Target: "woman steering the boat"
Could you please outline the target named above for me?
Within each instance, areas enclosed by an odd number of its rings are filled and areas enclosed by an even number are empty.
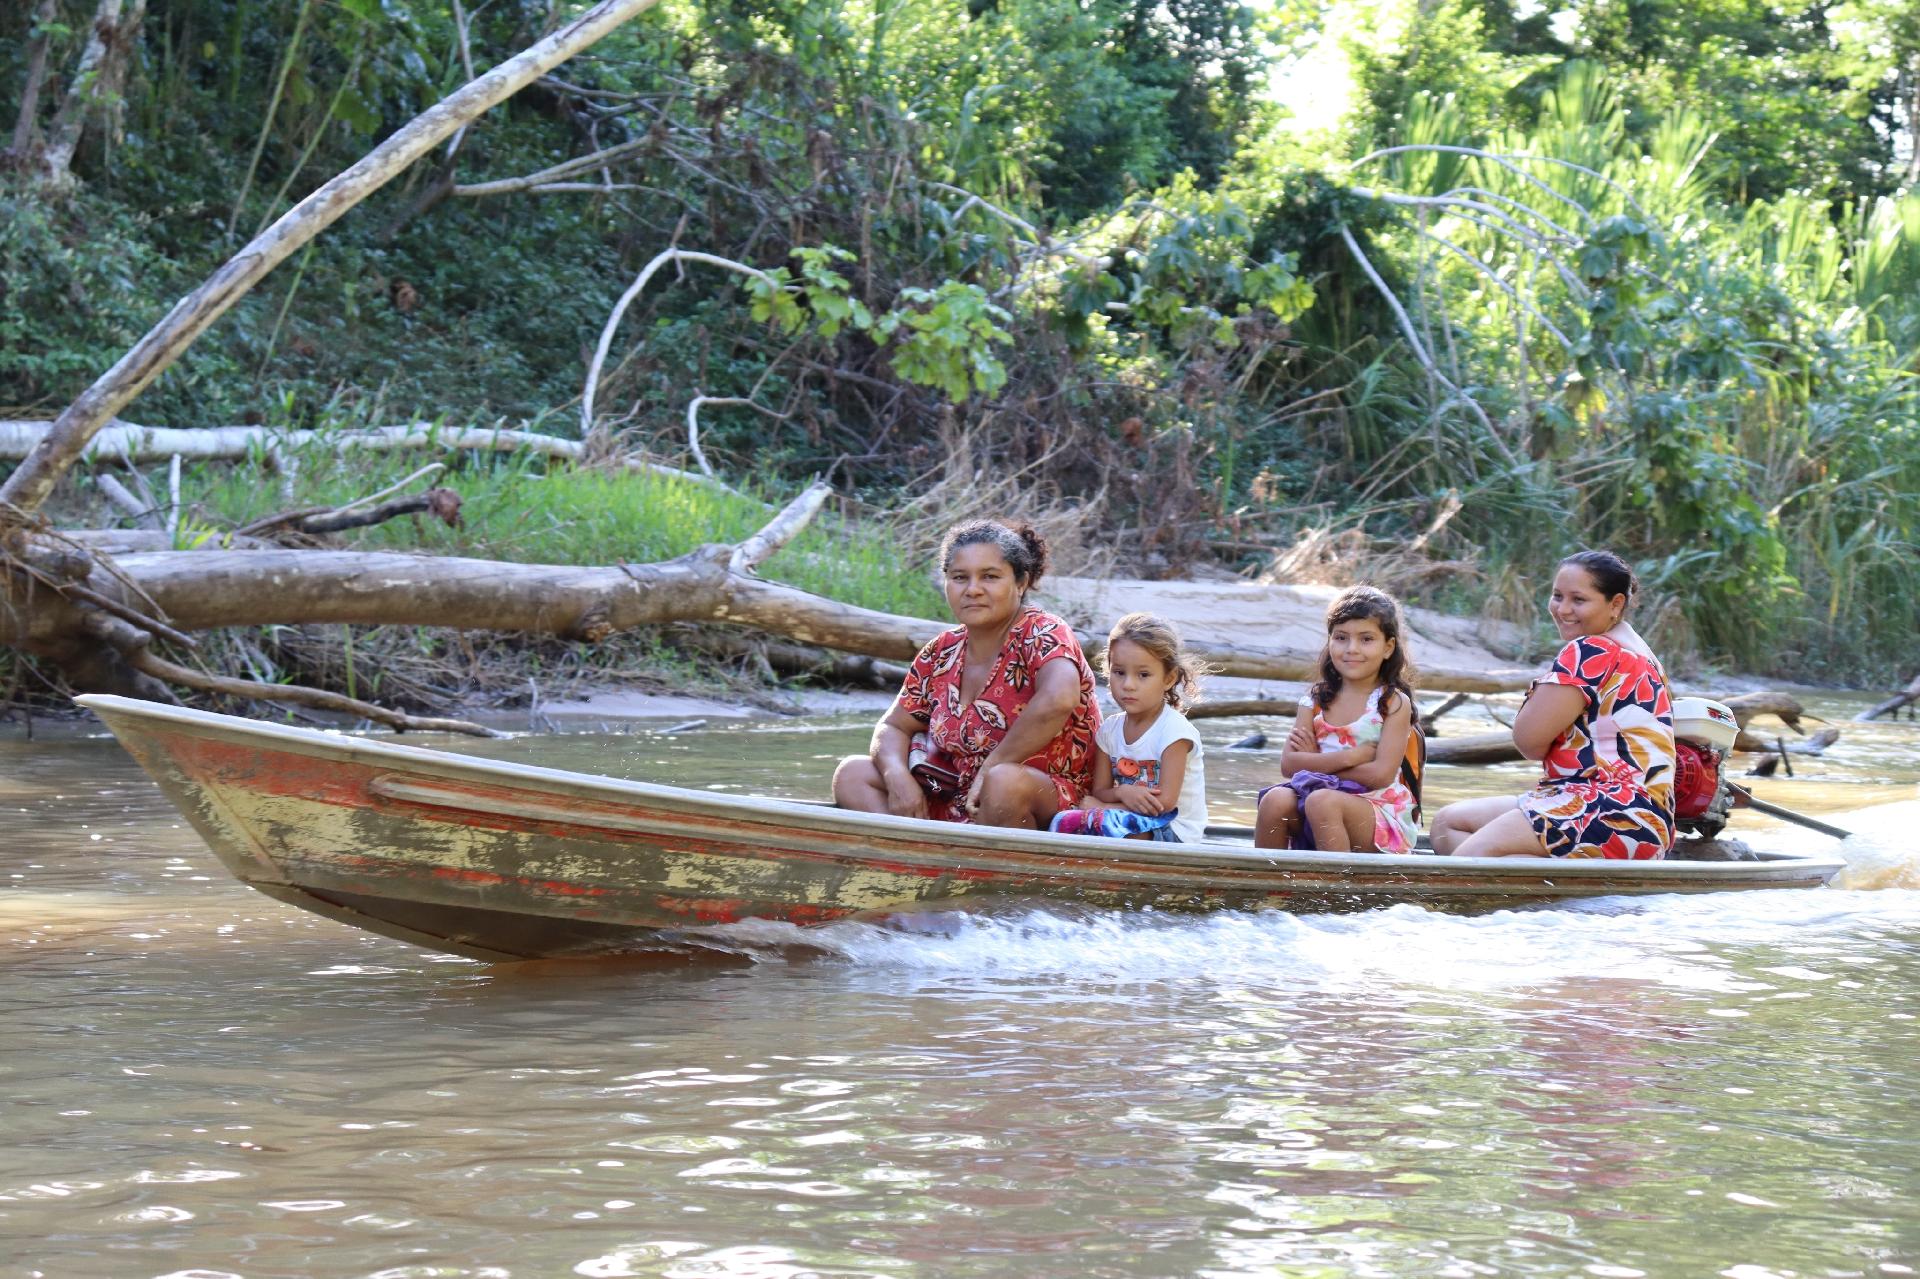
[[[1435,853],[1469,856],[1514,855],[1661,859],[1673,848],[1675,747],[1670,698],[1661,664],[1625,617],[1638,586],[1628,565],[1609,551],[1583,551],[1562,560],[1553,583],[1549,611],[1564,643],[1547,675],[1535,680],[1512,726],[1514,741],[1523,756],[1543,764],[1542,782],[1524,795],[1464,801],[1444,808],[1433,820],[1432,842]]]
[[[1094,675],[1069,624],[1025,602],[1049,565],[1046,542],[1030,525],[981,520],[955,526],[945,537],[939,554],[946,600],[959,625],[938,635],[917,654],[895,702],[875,728],[870,755],[845,758],[832,779],[835,802],[843,808],[894,815],[1045,830],[1055,813],[1073,807],[1088,789],[1098,713]]]

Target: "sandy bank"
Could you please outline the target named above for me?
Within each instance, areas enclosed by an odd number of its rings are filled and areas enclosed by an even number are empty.
[[[1225,646],[1316,655],[1324,640],[1324,612],[1337,587],[1264,585],[1237,581],[1156,581],[1059,576],[1048,578],[1035,598],[1040,605],[1063,616],[1084,631],[1103,632],[1120,616],[1131,611],[1150,611],[1170,619],[1188,636]],[[1529,668],[1512,657],[1528,640],[1520,627],[1417,609],[1407,610],[1408,641],[1416,662],[1523,678]],[[767,709],[714,698],[644,692],[614,688],[572,700],[542,703],[540,713],[560,725],[584,726],[580,722],[741,717],[775,714]],[[793,689],[794,711],[811,715],[881,713],[890,702],[890,693]],[[1213,697],[1297,699],[1304,686],[1292,682],[1219,677],[1208,683]]]

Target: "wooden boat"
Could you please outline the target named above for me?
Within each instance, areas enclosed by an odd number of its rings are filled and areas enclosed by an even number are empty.
[[[110,696],[77,699],[102,718],[238,878],[275,899],[406,942],[491,961],[639,950],[685,942],[686,930],[753,918],[811,924],[1013,899],[1056,899],[1108,907],[1185,911],[1274,908],[1300,912],[1355,910],[1402,902],[1461,912],[1602,895],[1819,887],[1843,866],[1835,859],[1777,856],[1750,861],[1562,861],[1270,852],[1229,840],[1173,845],[967,826],[849,812],[806,803],[712,793],[496,761]]]

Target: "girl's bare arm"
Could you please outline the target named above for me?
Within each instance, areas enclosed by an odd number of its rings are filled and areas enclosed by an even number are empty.
[[[1118,799],[1111,781],[1112,773],[1110,756],[1096,743],[1093,753],[1092,768],[1092,781],[1087,792],[1095,799],[1107,805],[1117,804]]]
[[[1377,791],[1391,784],[1397,776],[1405,753],[1411,730],[1412,708],[1410,701],[1403,695],[1397,695],[1393,708],[1383,718],[1382,732],[1371,759],[1341,770],[1339,775],[1362,786],[1369,791]]]
[[[1312,706],[1301,706],[1281,759],[1282,776],[1290,776],[1303,770],[1340,775],[1344,770],[1369,762],[1375,749],[1371,745],[1326,752],[1319,751],[1312,730],[1312,723],[1315,710]]]

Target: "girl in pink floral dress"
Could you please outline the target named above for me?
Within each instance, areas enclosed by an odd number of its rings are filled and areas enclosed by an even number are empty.
[[[1303,700],[1280,764],[1288,780],[1260,793],[1255,841],[1259,847],[1307,847],[1325,851],[1412,852],[1418,832],[1417,800],[1402,778],[1402,766],[1413,727],[1413,701],[1398,605],[1391,596],[1373,587],[1356,586],[1338,595],[1327,611],[1328,641],[1321,660],[1321,677]]]

